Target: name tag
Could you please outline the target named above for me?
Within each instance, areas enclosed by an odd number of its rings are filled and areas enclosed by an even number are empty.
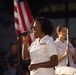
[[[40,45],[46,45],[46,43],[40,43]]]

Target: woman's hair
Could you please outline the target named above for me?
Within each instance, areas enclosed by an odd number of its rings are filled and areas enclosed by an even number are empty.
[[[39,21],[40,22],[42,31],[46,34],[44,35],[52,35],[53,31],[54,33],[54,28],[52,22],[51,23],[50,19],[43,17],[39,17],[35,18],[32,24],[32,29],[33,27],[33,25],[35,21]]]
[[[18,46],[18,42],[17,41],[13,41],[12,43],[11,41],[10,48],[12,47],[12,46],[17,44]]]
[[[58,25],[56,29],[56,33],[59,32],[65,27],[67,28],[67,26],[65,25]]]

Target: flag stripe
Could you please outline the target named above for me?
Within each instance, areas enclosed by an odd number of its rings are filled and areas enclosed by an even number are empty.
[[[26,31],[30,28],[30,25],[27,14],[25,10],[23,2],[22,1],[19,5],[18,3],[18,7],[20,11],[19,12],[20,15],[22,20],[23,26]],[[29,43],[33,42],[32,41],[31,37],[29,37]],[[22,8],[22,9],[21,10],[21,8]],[[26,15],[26,16],[25,17],[25,15]]]
[[[18,20],[19,19],[15,17],[14,19],[15,23],[19,24]]]
[[[31,12],[29,8],[29,6],[27,2],[28,1],[21,1],[19,2],[18,0],[18,2],[15,0],[14,1],[14,15],[15,27],[16,33],[17,35],[24,32],[24,31],[28,31],[30,28],[31,23],[33,20],[33,18]],[[30,43],[36,38],[31,34],[30,34],[29,39],[29,43]]]
[[[25,25],[27,27],[27,31],[30,27],[30,23],[28,19],[28,18],[25,7],[24,8],[24,4],[23,1],[21,5],[22,11],[22,13],[24,17]]]
[[[14,11],[17,12],[17,8],[15,4],[14,7]]]
[[[24,7],[28,7],[26,9],[27,11],[26,12],[28,16],[28,18],[30,22],[31,23],[33,19],[34,18],[30,16],[33,15],[29,12],[31,12],[29,8],[27,1],[24,5],[26,6]]]

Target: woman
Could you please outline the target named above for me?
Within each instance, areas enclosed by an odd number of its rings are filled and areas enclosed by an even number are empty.
[[[29,68],[30,72],[31,75],[55,75],[54,69],[55,65],[56,67],[58,63],[57,51],[56,53],[57,50],[56,45],[55,45],[52,37],[49,36],[52,35],[54,30],[54,28],[50,20],[46,18],[42,17],[39,17],[35,18],[35,19],[32,24],[32,28],[33,34],[37,37],[39,38],[35,38],[37,39],[32,43],[30,47],[28,49],[28,36],[25,36],[23,37],[24,41],[24,49],[22,51],[22,56],[24,60],[26,60],[30,58],[31,59],[31,63],[28,68]]]
[[[57,53],[58,51],[58,66],[56,66],[56,73],[59,74],[63,74],[74,75],[75,72],[76,74],[76,69],[71,67],[67,67],[69,61],[69,65],[69,66],[73,66],[74,60],[73,62],[73,57],[75,53],[76,55],[76,51],[74,51],[74,49],[71,43],[69,41],[69,46],[66,45],[68,45],[66,40],[64,40],[68,37],[67,34],[68,28],[64,25],[59,25],[57,28],[56,32],[57,32],[58,37],[55,41],[55,45],[56,44],[58,48]],[[75,64],[74,66],[76,66]],[[68,47],[69,47],[69,48],[68,49]],[[69,57],[69,60],[68,59]]]
[[[5,63],[7,67],[6,66],[7,70],[5,70],[4,75],[16,75],[17,73],[17,66],[16,66],[18,63],[17,57],[18,59],[17,55],[19,48],[19,46],[17,42],[15,40],[11,45],[11,49],[5,56]]]

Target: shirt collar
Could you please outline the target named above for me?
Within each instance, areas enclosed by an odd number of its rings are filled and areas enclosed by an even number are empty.
[[[66,44],[66,40],[64,43],[62,42],[57,38],[56,41],[60,43]]]
[[[46,35],[40,40],[40,43],[44,42],[44,41],[50,36]]]
[[[46,35],[39,41],[39,37],[38,40],[41,44],[42,43],[45,42],[50,38],[52,41],[53,39],[51,36],[47,35]]]

